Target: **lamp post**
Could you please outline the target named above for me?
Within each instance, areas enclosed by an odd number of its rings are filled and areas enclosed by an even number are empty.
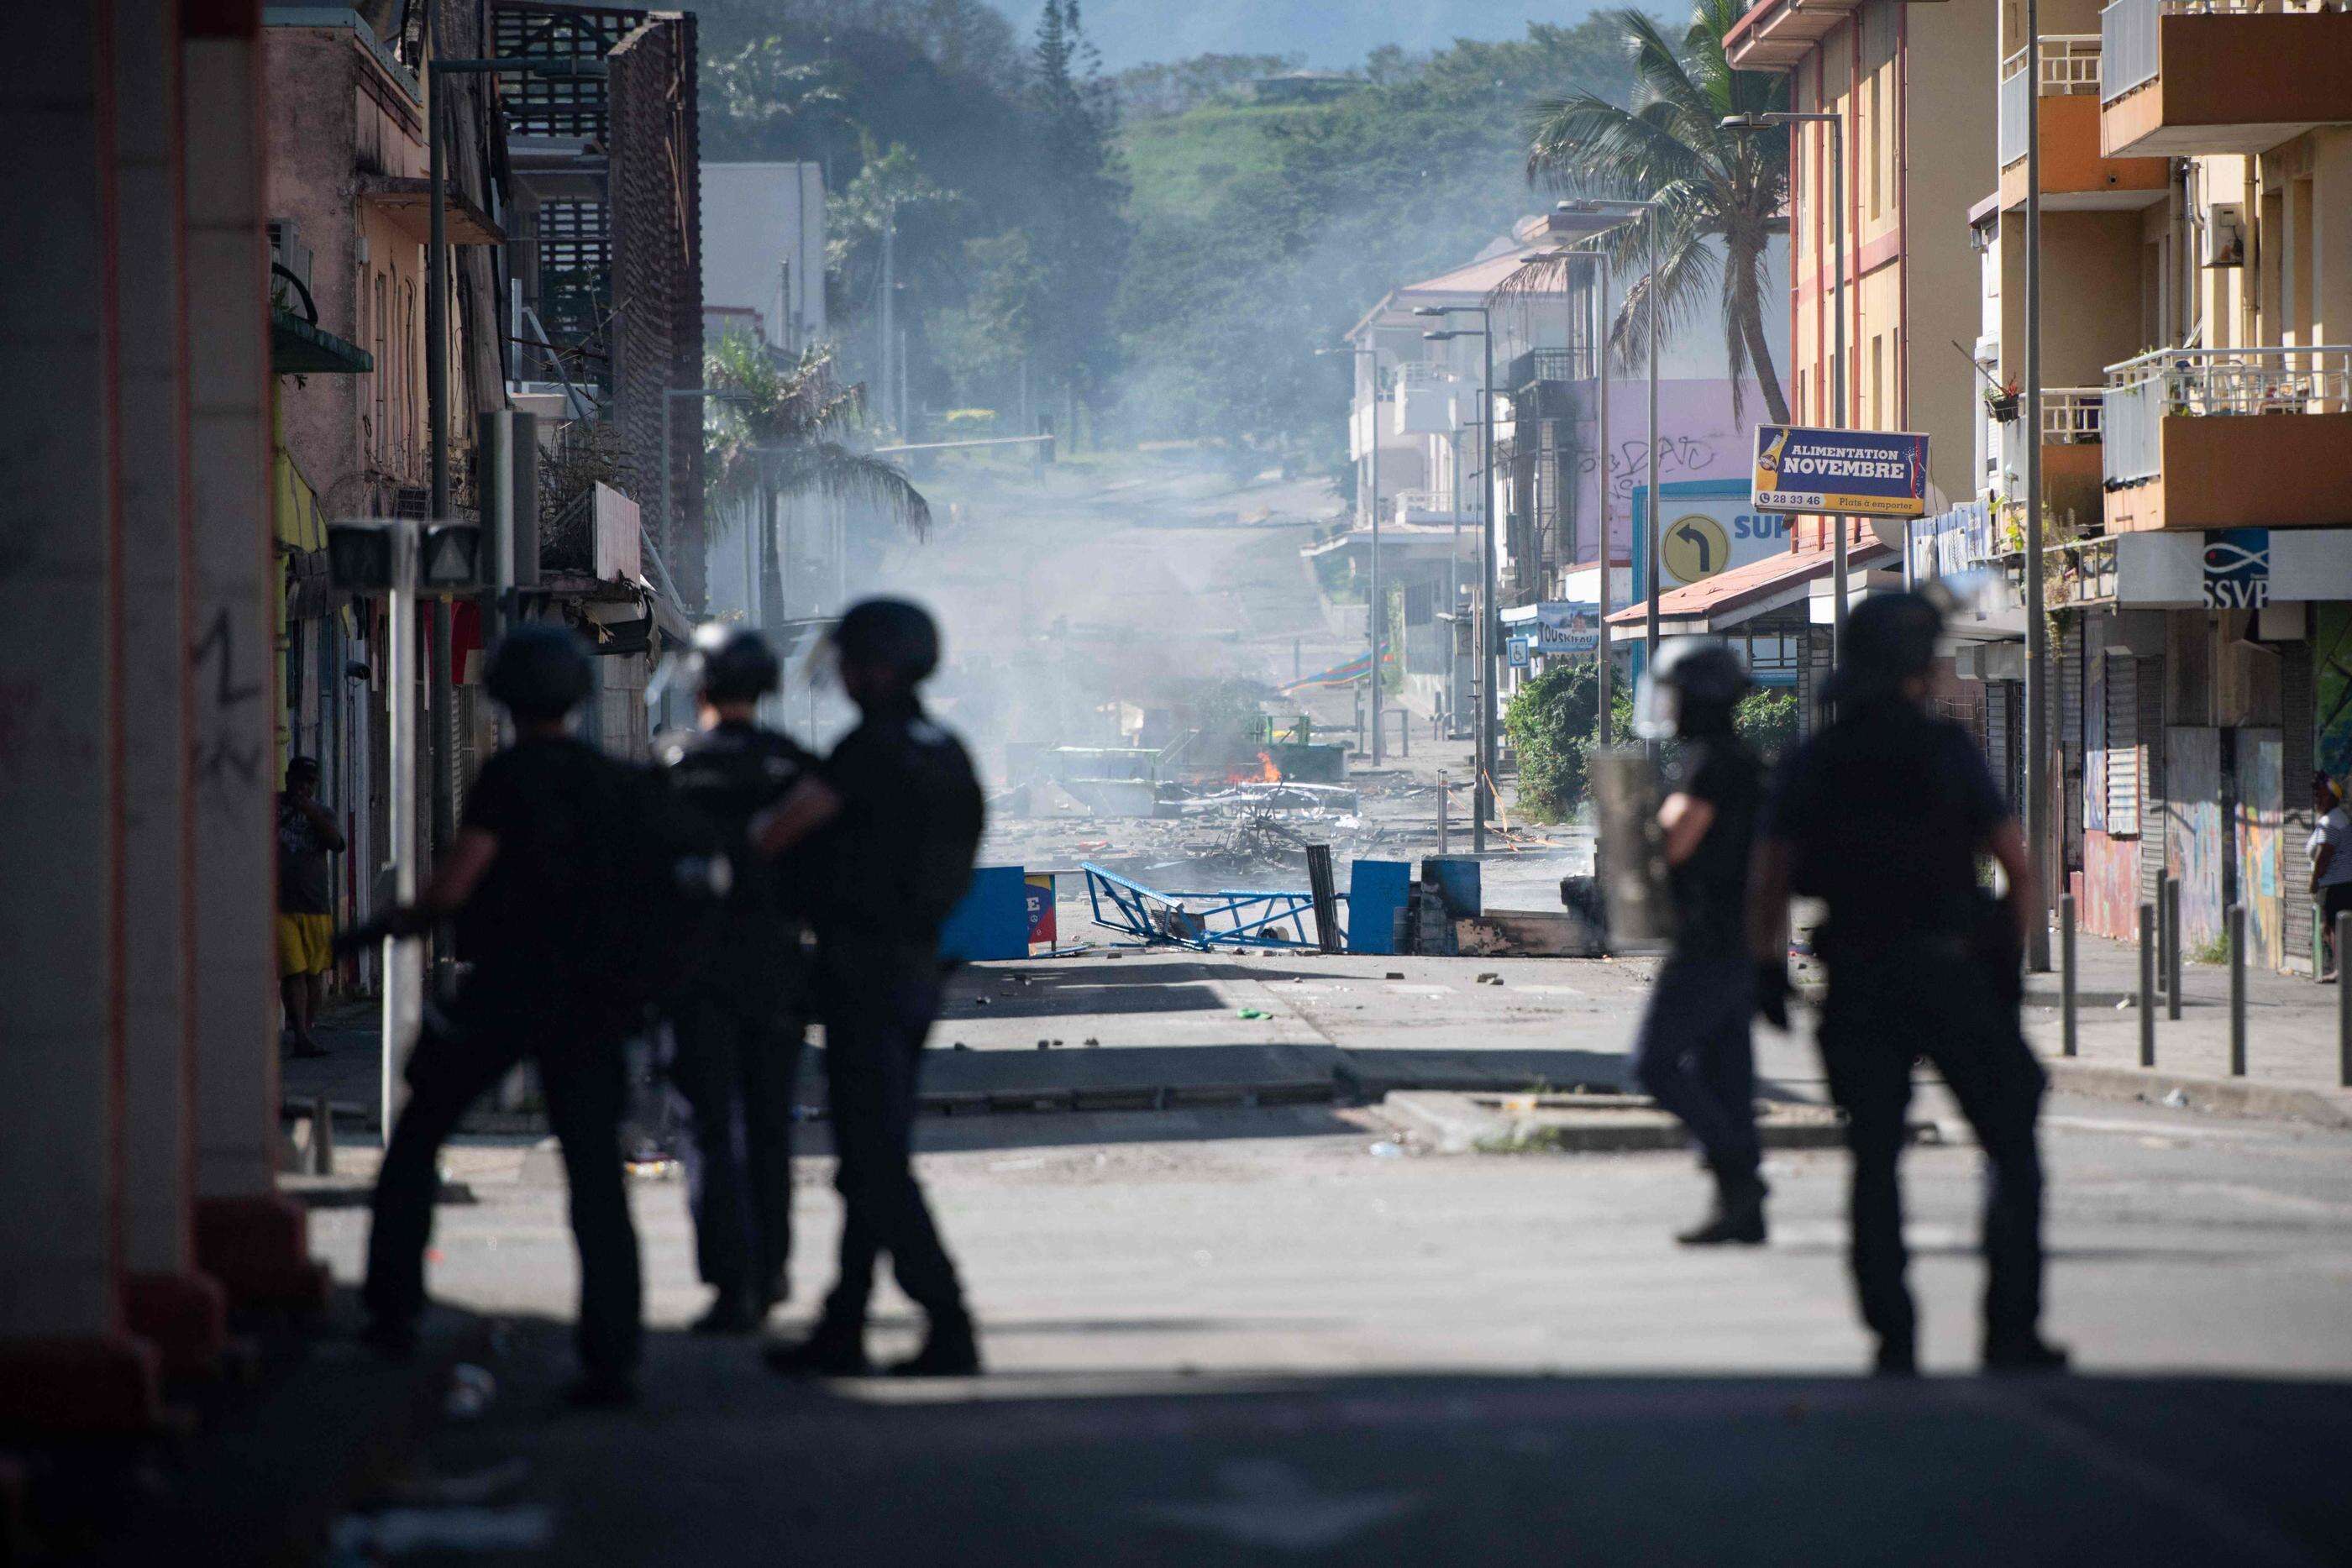
[[[1763,128],[1818,123],[1827,128],[1830,143],[1834,250],[1834,330],[1831,428],[1846,429],[1846,318],[1845,207],[1843,191],[1843,119],[1835,111],[1770,111],[1724,117],[1719,122],[1721,128],[1741,133]],[[1833,515],[1834,535],[1832,563],[1832,661],[1842,653],[1849,602],[1847,517]]]
[[[2051,813],[2046,769],[2049,747],[2047,683],[2049,669],[2042,565],[2045,549],[2042,473],[2041,255],[2041,163],[2039,147],[2040,48],[2037,0],[2025,0],[2024,23],[2029,52],[2025,128],[2026,218],[2024,325],[2025,542],[2025,699],[2027,709],[2025,810],[2030,862],[2045,913],[2053,884]],[[2047,917],[2030,921],[2025,962],[2036,973],[2051,968],[2049,924]]]
[[[1498,675],[1495,633],[1498,625],[1496,571],[1493,508],[1492,336],[1490,311],[1484,306],[1416,307],[1417,317],[1442,318],[1455,314],[1474,314],[1481,318],[1478,329],[1451,329],[1423,332],[1425,340],[1444,341],[1473,336],[1481,340],[1485,361],[1480,392],[1481,464],[1481,601],[1478,634],[1480,696],[1476,727],[1479,778],[1474,789],[1474,852],[1485,852],[1495,764],[1495,728]]]

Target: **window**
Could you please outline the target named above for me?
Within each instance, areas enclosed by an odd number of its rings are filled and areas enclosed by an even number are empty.
[[[1874,218],[1882,216],[1884,210],[1882,97],[1883,71],[1874,69],[1869,78],[1867,93],[1867,152],[1869,162],[1868,175],[1871,215]]]
[[[2128,837],[2139,834],[2140,759],[2137,716],[2138,660],[2129,656],[2109,656],[2105,660],[2104,732],[2105,746],[2106,830],[2111,836]]]
[[[365,446],[373,465],[380,469],[385,466],[390,442],[387,422],[387,391],[392,373],[392,361],[390,358],[385,276],[380,271],[374,275],[373,292],[373,423]]]
[[[1874,334],[1870,345],[1870,389],[1871,409],[1867,423],[1871,428],[1885,429],[1894,427],[1889,413],[1885,376],[1885,334]]]

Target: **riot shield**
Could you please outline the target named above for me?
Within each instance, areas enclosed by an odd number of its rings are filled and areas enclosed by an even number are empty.
[[[1617,952],[1657,951],[1671,944],[1675,932],[1664,852],[1664,833],[1657,821],[1664,787],[1654,755],[1643,747],[1618,747],[1592,753],[1590,765],[1597,826],[1595,863],[1607,915],[1609,949]]]

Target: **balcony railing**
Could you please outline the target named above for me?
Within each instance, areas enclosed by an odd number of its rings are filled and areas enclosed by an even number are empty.
[[[1452,369],[1442,364],[1409,361],[1396,367],[1392,384],[1400,389],[1430,386],[1449,386],[1459,379]]]
[[[2096,444],[2102,443],[2104,391],[2097,388],[2044,388],[2042,396],[2042,437],[2043,444]]]
[[[2101,37],[2105,75],[2100,91],[2103,103],[2113,103],[2161,75],[2160,17],[2169,15],[2286,15],[2332,8],[2319,0],[2116,0],[2101,12]]]
[[[2038,77],[2040,96],[2098,95],[2102,79],[2102,38],[2095,35],[2048,35],[2040,38],[2040,72],[2029,75],[2029,50],[2020,49],[2006,60],[2000,89],[1999,145],[2000,164],[2003,168],[2026,157],[2027,82]]]
[[[1587,347],[1534,349],[1519,354],[1508,363],[1503,381],[1505,389],[1516,389],[1544,382],[1573,382],[1591,379],[1591,355]]]
[[[1428,489],[1408,489],[1396,492],[1393,497],[1391,517],[1402,523],[1451,522],[1455,517],[1454,500],[1450,494]]]
[[[2160,350],[2108,368],[2103,411],[2104,475],[2110,486],[2156,478],[2162,473],[2162,421],[2168,417],[2352,413],[2352,346],[2321,346],[2229,349]]]

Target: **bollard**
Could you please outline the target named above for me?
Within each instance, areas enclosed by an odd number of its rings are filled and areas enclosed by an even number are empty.
[[[2076,902],[2072,893],[2060,898],[2061,933],[2062,1055],[2071,1058],[2078,1055],[2078,981],[2076,967]]]
[[[2344,978],[2344,961],[2347,953],[2352,953],[2352,911],[2336,915],[2335,927],[2337,960],[2339,1047],[2339,1087],[2352,1088],[2352,986],[2347,986]]]
[[[2137,1000],[2139,1018],[2139,1065],[2145,1069],[2155,1066],[2156,988],[2158,966],[2155,904],[2143,901],[2137,908],[2137,930],[2139,947],[2139,993]]]
[[[334,1168],[334,1143],[332,1105],[330,1097],[322,1093],[315,1099],[312,1108],[310,1145],[310,1174],[317,1176],[331,1176]]]
[[[1438,776],[1437,800],[1436,800],[1438,852],[1441,857],[1448,855],[1450,852],[1448,779],[1446,773],[1441,771]]]
[[[2231,904],[2226,912],[2226,928],[2229,948],[2230,1072],[2232,1077],[2245,1077],[2247,1071],[2246,1040],[2245,911],[2242,904]]]
[[[2180,897],[2179,878],[2168,876],[2163,879],[2162,930],[2164,975],[2168,1019],[2178,1022],[2181,1017],[2182,962],[2180,929]]]

